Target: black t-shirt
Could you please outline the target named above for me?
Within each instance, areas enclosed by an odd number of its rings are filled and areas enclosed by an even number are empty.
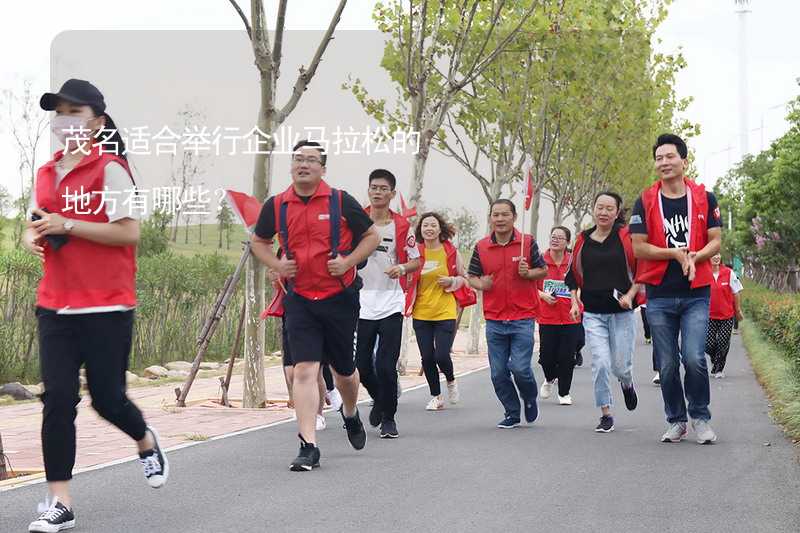
[[[685,247],[689,244],[687,195],[677,198],[667,198],[662,195],[663,215],[663,222],[667,246],[671,248]],[[665,274],[660,285],[646,285],[647,299],[663,297],[700,297],[710,294],[710,286],[691,289],[689,280],[683,273],[680,263],[675,260],[670,260]],[[641,197],[639,197],[634,206],[630,223],[631,234],[647,234],[646,216]],[[718,205],[715,195],[707,191],[708,211],[706,218],[708,228],[722,227],[722,223],[719,214]]]
[[[353,234],[353,240],[354,246],[358,243],[365,232],[371,227],[373,223],[369,216],[355,199],[345,191],[341,191],[342,197],[342,214],[347,222],[349,228]],[[255,234],[262,239],[272,239],[278,231],[275,225],[275,196],[268,199],[262,207],[255,230]],[[298,196],[302,201],[307,204],[311,197]]]
[[[584,279],[580,294],[586,312],[604,314],[628,311],[621,307],[614,297],[614,289],[624,294],[629,290],[632,284],[629,277],[624,247],[615,228],[603,242],[599,242],[589,237],[595,228],[584,231],[584,244],[581,250],[581,262]],[[567,274],[565,280],[566,285],[572,290],[579,288],[571,268]]]

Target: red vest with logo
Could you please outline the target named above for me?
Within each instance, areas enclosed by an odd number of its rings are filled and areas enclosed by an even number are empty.
[[[540,324],[551,325],[556,325],[575,324],[580,322],[580,318],[574,321],[570,316],[571,302],[571,298],[556,297],[556,303],[552,305],[540,300],[537,315],[537,320]],[[569,269],[571,258],[571,254],[566,251],[560,265],[556,264],[550,254],[550,250],[547,250],[543,255],[544,260],[547,265],[548,271],[546,279],[554,280],[563,282]],[[538,291],[544,291],[544,278],[536,281]]]
[[[687,204],[690,227],[689,243],[688,247],[690,251],[700,251],[708,242],[708,223],[706,219],[708,211],[708,200],[706,191],[704,186],[684,178],[687,190]],[[667,248],[663,217],[661,210],[660,194],[662,183],[661,179],[642,193],[642,203],[645,213],[645,221],[648,232],[648,242],[658,247]],[[669,260],[653,260],[639,259],[635,281],[650,285],[659,285],[667,269]],[[696,264],[696,275],[690,285],[692,289],[710,285],[713,279],[710,261],[707,260]]]
[[[413,235],[409,236],[410,224],[407,218],[391,210],[390,214],[395,225],[395,244],[397,264],[404,264],[408,262],[408,256],[407,247],[413,247],[416,243]],[[401,287],[405,293],[407,289],[407,276],[401,276],[399,279]],[[371,211],[371,206],[366,206],[365,211],[369,214]]]
[[[331,188],[323,179],[316,190],[306,204],[299,198],[291,184],[284,192],[274,196],[275,229],[280,229],[280,207],[283,202],[287,204],[288,249],[297,263],[297,274],[291,281],[291,290],[308,299],[319,300],[335,296],[353,283],[356,275],[355,267],[339,278],[331,276],[328,271],[327,262],[331,259],[330,218],[330,204]],[[340,241],[339,248],[343,253],[352,250],[353,235],[342,213],[340,228]],[[281,242],[281,246],[286,250],[286,243]],[[281,240],[280,231],[278,231],[279,240]]]
[[[57,250],[45,245],[44,274],[37,290],[37,306],[55,310],[120,305],[133,308],[136,304],[135,276],[136,272],[136,246],[109,246],[68,234],[68,242]],[[95,146],[61,181],[56,188],[56,172],[55,165],[63,156],[63,151],[56,152],[53,159],[38,169],[35,187],[36,202],[39,207],[69,219],[100,223],[108,223],[103,197],[105,166],[112,161],[118,163],[130,173],[127,162],[123,159],[112,154],[100,154],[100,146]],[[121,209],[123,198],[117,198],[115,209]]]
[[[416,245],[420,253],[420,267],[410,275],[410,280],[408,283],[408,290],[406,291],[404,316],[411,316],[416,299],[418,288],[425,262],[425,246],[423,241]],[[459,276],[458,257],[458,252],[455,246],[451,242],[446,240],[442,244],[446,254],[447,268],[449,276]]]
[[[535,281],[521,278],[518,272],[520,249],[520,239],[525,238],[523,247],[527,258],[533,242],[532,236],[525,233],[524,237],[515,229],[511,241],[504,246],[493,241],[491,234],[478,242],[477,247],[481,265],[484,275],[492,275],[493,281],[491,289],[483,292],[483,306],[485,318],[489,320],[518,320],[535,318],[539,304],[538,292]]]
[[[710,303],[710,318],[716,320],[725,320],[733,318],[735,314],[734,295],[730,285],[731,275],[732,270],[724,265],[720,265],[719,273],[716,280],[713,279],[713,270],[712,277]]]

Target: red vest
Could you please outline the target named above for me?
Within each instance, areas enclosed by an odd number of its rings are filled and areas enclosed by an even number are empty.
[[[556,297],[556,304],[551,305],[540,300],[537,315],[537,320],[540,324],[551,325],[556,325],[575,324],[580,322],[580,318],[574,321],[570,316],[571,302],[571,298]],[[544,260],[547,265],[548,273],[545,279],[564,281],[569,268],[571,257],[570,252],[565,252],[564,257],[560,265],[555,264],[552,258],[549,249],[543,255]],[[536,281],[538,290],[544,291],[544,278]]]
[[[49,309],[81,308],[120,305],[130,307],[136,306],[135,276],[136,272],[136,246],[109,246],[68,234],[68,242],[56,251],[49,246],[45,246],[44,274],[37,290],[37,306]],[[99,145],[93,148],[61,181],[57,189],[55,164],[63,155],[63,151],[57,152],[50,161],[38,169],[35,186],[36,202],[39,207],[70,219],[102,223],[108,222],[102,195],[104,188],[104,169],[109,162],[117,162],[130,173],[127,162],[123,159],[108,153],[100,154]],[[89,194],[87,202],[75,200],[77,196]],[[122,198],[117,198],[115,209],[122,209]]]
[[[730,285],[731,273],[731,269],[721,264],[717,280],[714,280],[712,270],[712,277],[710,303],[710,318],[716,320],[725,320],[733,318],[735,314],[734,295]]]
[[[404,264],[408,262],[408,258],[407,247],[413,247],[416,243],[413,235],[409,236],[410,224],[407,218],[391,210],[390,211],[391,216],[395,226],[395,244],[397,260],[397,264]],[[407,276],[401,276],[399,279],[401,287],[405,293],[407,289]],[[366,206],[365,211],[369,214],[371,211],[371,206]]]
[[[690,224],[689,251],[700,251],[708,242],[708,223],[706,219],[708,211],[708,201],[705,187],[691,180],[684,178],[687,188],[687,196]],[[664,225],[659,198],[662,183],[660,179],[652,186],[644,191],[642,195],[642,202],[645,213],[645,221],[648,232],[648,243],[663,248],[667,248],[666,238],[664,232]],[[650,285],[660,285],[668,266],[669,260],[653,260],[639,259],[635,281]],[[695,277],[690,286],[696,288],[710,285],[713,279],[710,261],[707,260],[696,264],[696,272]]]
[[[492,234],[478,241],[477,248],[484,275],[492,275],[493,279],[492,289],[483,292],[483,303],[484,315],[487,320],[510,320],[533,319],[536,315],[539,302],[538,293],[535,281],[521,278],[518,273],[518,268],[520,252],[520,238],[525,238],[523,248],[527,257],[533,242],[532,236],[526,234],[522,237],[519,231],[515,229],[511,241],[505,245],[498,244],[492,240]]]
[[[331,297],[341,292],[352,284],[356,275],[355,267],[340,278],[330,276],[326,263],[330,260],[331,248],[330,201],[331,189],[323,179],[307,204],[303,202],[297,195],[292,184],[283,192],[274,197],[275,224],[280,242],[280,207],[282,203],[287,203],[288,248],[297,264],[297,275],[291,280],[292,290],[307,299],[318,300]],[[353,234],[342,214],[340,228],[340,241],[339,250],[345,252],[352,250]],[[286,250],[286,243],[281,242],[281,246]]]
[[[416,245],[420,253],[420,267],[410,275],[410,281],[408,284],[408,290],[406,291],[404,316],[409,316],[412,314],[423,269],[425,262],[425,246],[423,241]],[[446,255],[448,276],[459,276],[458,257],[458,253],[456,248],[451,242],[446,240],[442,244],[445,250]]]

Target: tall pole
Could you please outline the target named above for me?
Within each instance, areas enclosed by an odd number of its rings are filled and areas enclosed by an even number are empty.
[[[751,0],[735,0],[737,6],[738,22],[738,40],[739,56],[738,60],[739,78],[739,112],[740,120],[739,124],[740,130],[740,157],[743,158],[749,153],[749,144],[748,140],[749,130],[748,103],[748,78],[747,55],[747,16],[751,11],[747,8]]]

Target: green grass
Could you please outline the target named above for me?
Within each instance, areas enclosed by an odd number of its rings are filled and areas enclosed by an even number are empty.
[[[219,239],[219,233],[217,224],[204,224],[202,228],[202,244],[199,243],[200,225],[189,225],[188,230],[188,245],[186,242],[186,226],[179,226],[176,242],[169,242],[169,248],[180,255],[192,256],[198,254],[204,255],[218,253],[228,258],[230,262],[237,263],[242,254],[241,242],[248,239],[244,229],[239,223],[235,225],[231,232],[230,249],[227,248],[227,241],[223,233],[223,247],[218,249]]]
[[[741,323],[740,327],[744,343],[756,374],[771,401],[773,418],[782,426],[788,435],[795,443],[800,441],[800,377],[784,353],[775,345],[767,340],[752,320],[748,320]]]

